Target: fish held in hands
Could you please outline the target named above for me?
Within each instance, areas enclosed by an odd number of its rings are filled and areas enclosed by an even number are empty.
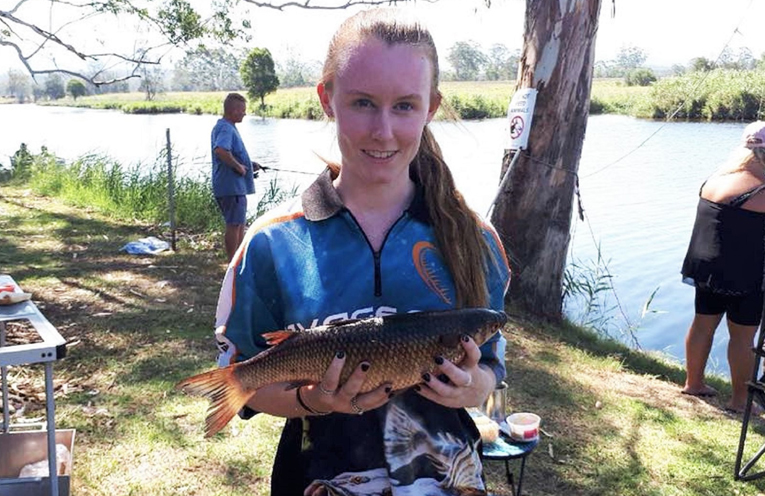
[[[319,383],[336,353],[342,351],[347,356],[341,375],[340,384],[344,383],[358,364],[365,361],[371,364],[360,393],[368,392],[388,382],[394,390],[403,390],[421,382],[423,373],[436,373],[437,367],[433,357],[441,356],[455,363],[461,362],[466,354],[461,342],[462,336],[470,336],[479,346],[485,342],[507,322],[506,313],[484,308],[465,309],[395,314],[381,317],[342,321],[301,331],[278,331],[262,334],[270,348],[245,361],[190,377],[178,383],[177,387],[187,393],[206,397],[211,401],[206,420],[206,437],[210,437],[223,428],[261,387],[272,383],[287,382],[295,386]]]

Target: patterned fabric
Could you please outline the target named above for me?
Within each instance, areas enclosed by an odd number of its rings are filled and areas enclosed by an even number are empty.
[[[420,193],[391,229],[379,253],[373,252],[361,229],[339,199],[327,170],[301,197],[260,219],[253,225],[228,270],[222,287],[216,319],[216,337],[222,352],[218,362],[223,365],[247,358],[267,348],[261,334],[278,329],[301,330],[343,319],[379,316],[401,312],[454,308],[454,283],[438,252]],[[466,411],[437,405],[411,391],[395,397],[385,406],[359,415],[332,414],[328,416],[286,420],[272,475],[272,495],[299,495],[309,484],[322,485],[333,495],[411,495],[483,494],[482,469],[478,453],[479,433]],[[488,224],[483,231],[494,255],[487,267],[490,307],[502,311],[509,278],[507,260],[494,230]],[[481,347],[481,362],[492,368],[499,382],[504,376],[504,339],[499,332]]]

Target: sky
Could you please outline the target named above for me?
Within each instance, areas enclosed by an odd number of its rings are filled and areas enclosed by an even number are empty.
[[[596,60],[609,60],[615,58],[621,48],[631,45],[642,49],[649,55],[645,65],[653,67],[669,67],[675,64],[687,65],[692,58],[701,56],[714,60],[727,45],[734,51],[746,46],[757,59],[765,50],[765,36],[761,32],[761,23],[765,16],[765,0],[614,0],[602,0],[596,49]],[[501,43],[513,51],[522,47],[526,0],[492,0],[490,9],[486,7],[484,0],[419,0],[399,5],[415,10],[428,24],[443,58],[453,44],[459,41],[474,41],[487,50],[492,44]],[[254,35],[248,46],[268,47],[276,59],[290,52],[302,60],[323,60],[330,37],[339,24],[352,10],[322,11],[291,8],[284,11],[254,7],[245,3]],[[114,33],[122,31],[121,42],[129,46],[136,33],[128,25],[115,29],[101,25],[94,28],[72,30],[66,33],[70,40],[82,43],[95,43],[104,39],[114,40]],[[10,68],[22,69],[12,49],[0,45],[0,70],[3,74]],[[37,21],[35,8],[50,5],[49,0],[28,0],[28,19]],[[576,3],[584,0],[558,0],[562,3]]]
[[[602,0],[598,37],[596,41],[596,60],[609,60],[615,58],[621,47],[631,45],[644,49],[648,55],[647,64],[653,66],[686,65],[692,58],[701,56],[714,60],[729,42],[733,50],[746,45],[757,59],[765,49],[765,36],[762,32],[762,21],[765,17],[765,0],[616,0],[615,4],[610,0]],[[435,3],[421,1],[407,3],[428,23],[442,57],[455,42],[472,40],[487,48],[495,43],[501,43],[513,50],[522,48],[526,0],[493,0],[489,9],[482,0],[441,0]],[[253,19],[256,35],[254,43],[274,46],[277,50],[289,44],[301,45],[301,52],[320,60],[331,34],[347,13],[334,13],[315,16],[315,12],[269,12],[259,12]],[[316,43],[306,39],[305,33],[311,33],[316,39]],[[578,0],[560,0],[571,2]]]

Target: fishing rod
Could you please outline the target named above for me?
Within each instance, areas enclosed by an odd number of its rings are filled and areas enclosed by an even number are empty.
[[[317,175],[317,172],[304,171],[288,169],[271,167],[272,166],[264,166],[257,164],[259,170],[263,170],[265,172],[272,172],[270,171],[279,172],[283,172],[300,174],[313,175]],[[258,169],[253,173],[257,177]]]

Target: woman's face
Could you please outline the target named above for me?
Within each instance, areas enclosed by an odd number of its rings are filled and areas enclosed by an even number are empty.
[[[431,98],[432,67],[423,49],[401,44],[389,46],[375,38],[361,43],[351,55],[346,64],[337,71],[329,91],[321,83],[317,89],[325,112],[336,120],[339,147],[341,154],[343,180],[354,179],[354,183],[369,185],[408,181],[408,167],[417,152],[425,125],[432,119],[440,103],[440,97]]]

